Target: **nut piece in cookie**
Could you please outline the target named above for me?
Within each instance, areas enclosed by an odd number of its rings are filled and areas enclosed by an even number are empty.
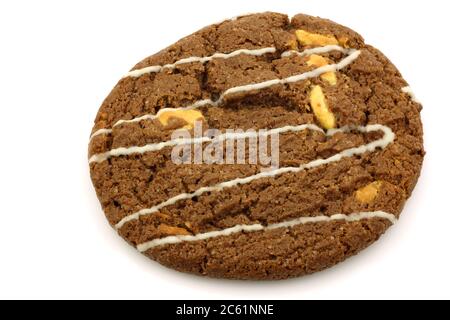
[[[307,31],[299,29],[295,33],[298,40],[302,45],[307,46],[317,46],[336,45],[340,45],[345,48],[349,48],[349,38],[345,36],[339,37],[337,40],[336,37],[332,35],[325,35],[307,32]]]
[[[180,109],[182,110],[173,110],[162,113],[158,118],[158,119],[163,126],[167,126],[168,125],[170,120],[173,119],[178,119],[183,121],[187,124],[182,128],[187,129],[192,129],[194,125],[195,121],[201,120],[204,119],[204,118],[201,112],[197,110],[186,110]]]
[[[295,33],[299,42],[303,45],[306,46],[318,46],[333,45],[337,45],[340,43],[339,42],[334,36],[330,35],[324,35],[312,33],[310,33],[304,30],[296,30]]]
[[[294,51],[298,50],[297,41],[298,40],[294,37],[295,38],[290,39],[287,44],[287,47],[291,50],[296,50]]]
[[[339,44],[345,48],[349,48],[350,47],[349,43],[350,39],[348,37],[344,36],[339,38],[338,39]]]
[[[358,201],[365,204],[368,204],[374,201],[377,196],[380,189],[382,185],[382,181],[375,181],[361,188],[355,192],[355,196]]]
[[[314,54],[309,57],[307,64],[309,66],[321,67],[329,64],[327,59],[319,55]],[[328,82],[331,85],[335,85],[337,84],[337,80],[335,72],[327,72],[323,74],[322,73],[321,78]]]
[[[164,234],[171,235],[190,235],[190,232],[183,228],[170,226],[165,224],[162,224],[158,226],[158,231],[159,231]]]
[[[327,102],[322,89],[319,85],[315,85],[312,89],[310,93],[310,103],[314,114],[322,127],[326,129],[331,129],[336,127],[336,122],[335,117],[331,111],[329,110]]]

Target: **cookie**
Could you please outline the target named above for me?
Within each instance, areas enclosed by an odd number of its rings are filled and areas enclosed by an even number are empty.
[[[424,155],[420,114],[421,106],[396,68],[380,51],[366,44],[360,35],[348,28],[327,20],[300,14],[290,19],[284,14],[262,13],[239,17],[206,27],[140,62],[120,80],[100,107],[89,143],[89,163],[92,181],[108,221],[126,241],[140,252],[166,266],[184,272],[214,277],[240,279],[281,279],[309,274],[330,267],[359,252],[374,242],[397,220],[419,177]]]

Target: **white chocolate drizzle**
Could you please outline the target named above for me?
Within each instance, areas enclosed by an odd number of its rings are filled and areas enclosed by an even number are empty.
[[[96,131],[92,134],[90,138],[91,140],[95,137],[99,135],[106,134],[110,134],[114,130],[110,129],[102,128],[104,129],[100,129]]]
[[[417,98],[412,89],[410,86],[406,86],[401,89],[402,92],[410,96],[411,100],[416,103],[421,103]]]
[[[393,225],[397,220],[395,215],[381,211],[375,211],[373,212],[363,212],[346,215],[342,214],[337,214],[330,216],[323,215],[312,217],[302,217],[288,221],[279,223],[271,224],[264,226],[261,224],[243,225],[239,225],[221,230],[202,233],[194,235],[186,235],[170,236],[149,241],[137,245],[137,250],[140,252],[145,252],[150,249],[160,246],[185,242],[189,242],[205,240],[222,236],[228,236],[242,232],[253,232],[283,228],[289,228],[304,224],[337,221],[355,222],[365,219],[379,218],[389,220]]]
[[[282,134],[288,132],[298,132],[307,129],[318,131],[324,133],[324,131],[319,127],[313,124],[303,124],[305,125],[291,126],[286,126],[265,131],[260,133],[255,131],[233,133],[229,132],[219,135],[213,138],[206,136],[188,139],[184,138],[174,139],[158,143],[154,143],[143,146],[137,146],[117,148],[104,153],[94,155],[89,159],[89,163],[100,163],[112,157],[124,156],[134,154],[144,154],[142,153],[157,151],[167,147],[189,144],[198,144],[208,142],[219,142],[227,140],[236,140],[256,137],[267,136],[274,134]]]
[[[173,69],[180,65],[184,64],[188,64],[197,62],[203,64],[210,61],[214,59],[228,59],[242,54],[256,56],[260,56],[264,55],[268,53],[275,53],[277,48],[271,47],[267,47],[265,48],[249,50],[251,49],[240,49],[227,54],[223,53],[216,53],[210,56],[203,57],[199,57],[195,56],[181,59],[171,64],[151,66],[131,71],[126,74],[123,78],[130,77],[139,77],[145,74],[152,73],[156,73],[160,72],[165,69]]]
[[[266,81],[233,87],[223,92],[217,100],[206,99],[200,100],[188,106],[180,108],[164,108],[160,110],[155,114],[148,114],[128,120],[119,120],[112,126],[115,127],[127,123],[139,122],[145,120],[153,120],[157,118],[163,113],[176,110],[187,110],[196,109],[205,106],[219,106],[228,95],[239,93],[243,93],[251,91],[264,89],[272,86],[293,83],[317,77],[328,72],[335,72],[346,67],[358,58],[360,54],[360,51],[352,49],[345,49],[339,46],[332,45],[318,48],[308,49],[303,52],[298,54],[302,55],[305,51],[308,54],[331,51],[336,50],[348,53],[349,55],[338,63],[324,66],[315,69],[304,73],[280,79],[274,79]],[[92,134],[91,139],[96,136],[106,133],[110,133],[112,129],[100,129]],[[288,51],[289,55],[293,55],[292,51]],[[218,53],[214,55],[228,55],[224,54]],[[186,59],[198,59],[196,57]],[[259,49],[262,50],[266,50],[270,48]],[[203,58],[205,59],[213,57],[214,56]],[[228,54],[229,55],[233,54],[238,51]]]
[[[263,89],[276,85],[293,83],[317,77],[324,73],[331,72],[335,72],[342,69],[346,67],[359,57],[361,51],[354,51],[348,56],[340,61],[339,63],[327,65],[317,68],[311,71],[281,79],[275,79],[253,84],[244,85],[228,89],[224,92],[219,100],[223,100],[224,97],[229,94],[246,92]]]
[[[179,201],[191,199],[200,196],[204,193],[222,191],[223,189],[245,184],[247,184],[258,179],[274,177],[286,173],[296,173],[342,160],[344,158],[348,158],[357,155],[361,155],[367,152],[372,152],[379,148],[384,149],[395,140],[395,135],[389,127],[378,124],[362,126],[353,128],[345,127],[328,131],[326,135],[333,135],[339,132],[348,132],[352,130],[356,130],[363,133],[378,131],[382,131],[384,134],[382,138],[361,146],[347,149],[340,152],[326,159],[317,159],[297,167],[284,167],[268,171],[261,172],[257,174],[243,178],[239,178],[219,183],[213,186],[203,187],[198,189],[194,192],[190,193],[183,193],[173,197],[161,203],[150,208],[143,209],[123,218],[114,227],[119,230],[125,223],[138,219],[143,216],[155,213],[166,207],[174,204]],[[306,125],[303,130],[308,129]]]
[[[285,52],[281,54],[281,57],[290,57],[288,56],[296,55],[301,57],[308,56],[314,54],[322,54],[330,52],[335,51],[341,52],[345,54],[350,54],[356,51],[355,49],[347,49],[337,45],[326,45],[326,46],[307,49],[301,52],[294,50],[290,50]]]

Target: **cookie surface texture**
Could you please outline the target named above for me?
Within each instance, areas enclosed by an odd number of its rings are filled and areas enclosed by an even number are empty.
[[[283,279],[313,273],[332,266],[368,247],[396,222],[419,177],[424,155],[420,114],[421,107],[397,69],[380,51],[366,44],[360,35],[348,28],[327,20],[299,14],[291,18],[279,13],[261,13],[239,17],[206,27],[140,62],[118,82],[100,107],[89,144],[89,164],[92,181],[108,221],[125,240],[143,254],[165,266],[180,271],[213,277],[237,279]],[[278,154],[277,164],[250,160],[250,139],[260,138],[266,129],[267,145],[278,139],[277,149],[271,149],[271,156]],[[212,146],[220,146],[224,149],[214,149],[215,161],[194,161],[196,149],[202,155]],[[174,160],[174,148],[185,150],[181,163]],[[237,159],[238,141],[244,142],[243,158]],[[225,161],[219,150],[237,150]],[[190,136],[172,138],[182,131]],[[205,133],[215,128],[214,137]]]

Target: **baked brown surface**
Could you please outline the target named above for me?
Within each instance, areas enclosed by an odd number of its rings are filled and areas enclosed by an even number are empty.
[[[169,140],[174,130],[187,124],[181,119],[173,116],[165,126],[158,118],[114,125],[120,120],[128,120],[148,114],[155,114],[163,108],[180,108],[204,99],[217,100],[228,88],[275,79],[281,79],[313,70],[320,66],[311,62],[311,55],[281,55],[288,50],[302,52],[306,49],[337,43],[341,48],[359,50],[359,56],[346,67],[327,76],[322,75],[301,81],[227,95],[218,106],[206,105],[197,109],[202,115],[204,128],[272,129],[290,125],[314,124],[328,130],[327,123],[314,107],[313,88],[320,87],[336,128],[379,124],[390,128],[395,134],[395,140],[386,147],[299,172],[264,178],[178,202],[155,212],[124,223],[118,229],[119,234],[133,246],[172,236],[193,235],[245,225],[259,224],[265,226],[300,218],[383,211],[398,218],[418,179],[424,155],[420,114],[421,106],[403,91],[407,84],[399,72],[381,52],[364,42],[363,38],[353,31],[328,20],[297,14],[290,21],[286,15],[275,13],[260,13],[241,17],[206,27],[138,63],[132,70],[172,63],[191,56],[203,57],[245,49],[277,48],[275,52],[256,56],[243,54],[227,59],[213,59],[205,63],[191,62],[134,77],[130,76],[121,79],[100,107],[89,146],[89,157],[123,147],[142,146]],[[389,219],[374,217],[355,221],[339,220],[299,224],[294,226],[251,232],[242,232],[201,240],[159,245],[146,250],[144,254],[166,266],[181,271],[216,277],[246,279],[279,279],[309,274],[331,266],[357,253],[378,239],[392,224]],[[111,157],[103,161],[90,163],[91,177],[106,216],[111,226],[116,226],[126,217],[146,208],[150,208],[180,194],[188,193],[229,180],[255,175],[263,168],[261,164],[174,164],[171,160],[171,147],[156,151]],[[343,132],[330,136],[312,129],[280,135],[280,167],[297,167],[315,160],[328,158],[347,149],[364,145],[382,137],[381,133]],[[338,63],[348,55],[338,50],[320,54],[328,64]],[[111,128],[112,132],[101,133],[97,130]]]

